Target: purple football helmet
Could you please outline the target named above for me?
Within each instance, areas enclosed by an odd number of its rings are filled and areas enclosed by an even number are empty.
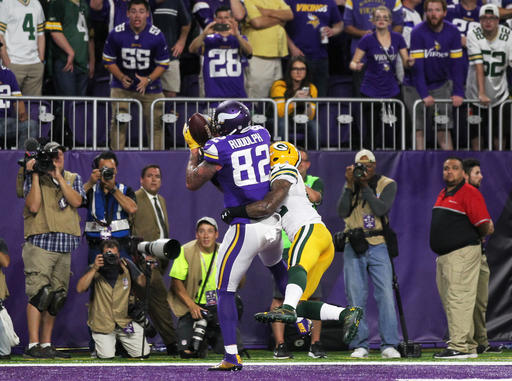
[[[219,104],[215,110],[214,119],[214,125],[218,134],[222,136],[229,135],[233,133],[237,133],[250,124],[251,118],[250,111],[245,105],[240,102],[232,100],[228,100]]]

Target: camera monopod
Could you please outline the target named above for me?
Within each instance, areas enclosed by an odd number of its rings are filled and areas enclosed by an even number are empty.
[[[391,264],[392,272],[392,286],[394,290],[398,308],[401,327],[404,341],[399,344],[398,349],[402,357],[406,358],[409,357],[421,357],[421,345],[412,341],[409,341],[409,338],[404,313],[397,276],[395,270],[393,259],[391,256],[389,256]]]

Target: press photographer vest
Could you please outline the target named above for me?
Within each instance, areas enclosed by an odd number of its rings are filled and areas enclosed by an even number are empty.
[[[188,295],[194,302],[203,282],[202,275],[201,252],[197,244],[197,240],[193,240],[183,245],[184,256],[189,266],[188,270],[187,277],[183,282]],[[176,317],[181,317],[190,312],[186,304],[182,302],[180,298],[174,292],[168,292],[168,301],[172,310]],[[209,277],[215,277],[215,270],[213,267]],[[219,244],[216,242],[216,250],[218,253]]]
[[[63,209],[60,208],[59,202],[64,196],[60,186],[57,186],[49,175],[39,175],[39,182],[42,196],[41,199],[41,206],[38,212],[34,214],[30,212],[28,207],[24,205],[24,238],[35,235],[53,232],[65,233],[76,236],[81,236],[80,223],[80,218],[76,209],[69,204]],[[76,178],[77,174],[66,171],[65,170],[63,176],[67,184],[72,185]]]
[[[0,298],[1,300],[5,300],[9,295],[9,294],[5,278],[5,276],[0,268]]]
[[[114,196],[105,194],[99,183],[92,186],[92,195],[89,205],[85,229],[85,233],[87,237],[96,238],[100,238],[100,231],[105,228],[96,220],[110,222],[111,234],[113,238],[118,238],[130,236],[130,227],[128,219],[129,215],[123,209]],[[126,185],[116,183],[117,191],[122,192],[125,196],[128,188]]]
[[[92,299],[89,306],[89,311],[88,324],[93,332],[108,334],[114,331],[116,325],[122,328],[126,327],[132,320],[128,315],[128,307],[131,288],[131,280],[130,273],[126,265],[121,265],[123,273],[119,275],[113,288],[111,286],[100,273],[97,272],[94,277],[94,287]]]
[[[350,215],[344,219],[345,223],[345,231],[346,231],[358,228],[362,228],[366,231],[375,230],[382,230],[382,225],[381,218],[375,215],[371,209],[368,202],[363,199],[361,194],[359,194],[357,202]],[[377,196],[380,195],[383,190],[386,186],[394,181],[391,179],[381,175],[380,176],[374,189]],[[385,243],[384,237],[380,235],[379,236],[369,237],[366,238],[369,244],[374,245]],[[364,216],[373,216],[373,219],[376,226],[371,229],[366,229],[364,226]],[[357,194],[354,194],[350,205],[352,205]]]

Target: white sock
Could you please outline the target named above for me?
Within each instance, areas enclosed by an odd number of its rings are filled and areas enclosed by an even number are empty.
[[[28,348],[28,349],[32,349],[31,348],[38,345],[40,343],[36,342],[34,343],[29,343]]]
[[[288,284],[286,288],[285,294],[285,298],[283,302],[283,304],[289,305],[295,308],[297,307],[299,301],[303,294],[303,291],[301,287],[296,284]]]
[[[339,320],[339,316],[340,314],[344,309],[345,308],[324,303],[321,308],[320,313],[320,317],[322,321],[325,320]]]
[[[237,346],[238,345],[235,344],[231,345],[225,346],[225,349],[226,353],[233,355],[237,355],[238,353]]]
[[[51,343],[41,343],[40,347],[41,346],[43,348],[50,347],[51,345]]]

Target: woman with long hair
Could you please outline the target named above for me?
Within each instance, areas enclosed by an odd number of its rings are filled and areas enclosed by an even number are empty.
[[[360,41],[350,64],[350,70],[361,71],[365,65],[362,61],[366,56],[366,66],[360,90],[361,94],[368,98],[393,98],[398,99],[400,94],[400,82],[397,76],[396,69],[397,62],[399,55],[405,67],[411,67],[414,63],[414,59],[409,56],[405,40],[401,34],[389,30],[392,19],[391,11],[386,6],[377,6],[372,13],[372,22],[375,27],[375,31],[364,36]],[[386,126],[399,127],[399,110],[393,108],[391,103],[383,102],[376,107],[370,103],[363,103],[363,117],[365,129],[363,145],[372,148],[385,148],[390,146],[390,142],[385,138],[391,134],[382,133],[382,145],[378,144],[377,140],[380,130],[384,131]]]
[[[292,102],[287,110],[285,110],[285,104],[287,99],[292,98],[315,98],[319,95],[316,86],[310,80],[310,76],[307,63],[304,57],[297,56],[290,59],[283,79],[275,81],[272,86],[270,92],[271,98],[275,100],[277,104],[279,121],[278,123],[279,127],[278,133],[281,138],[285,139],[285,125],[284,118],[288,116],[291,127],[295,124],[294,116],[300,114],[307,115],[307,123],[302,123],[295,123],[306,129],[305,134],[305,140],[303,144],[308,149],[313,149],[317,148],[317,142],[318,128],[313,119],[315,118],[316,106],[314,102]],[[293,133],[295,129],[289,131]]]

